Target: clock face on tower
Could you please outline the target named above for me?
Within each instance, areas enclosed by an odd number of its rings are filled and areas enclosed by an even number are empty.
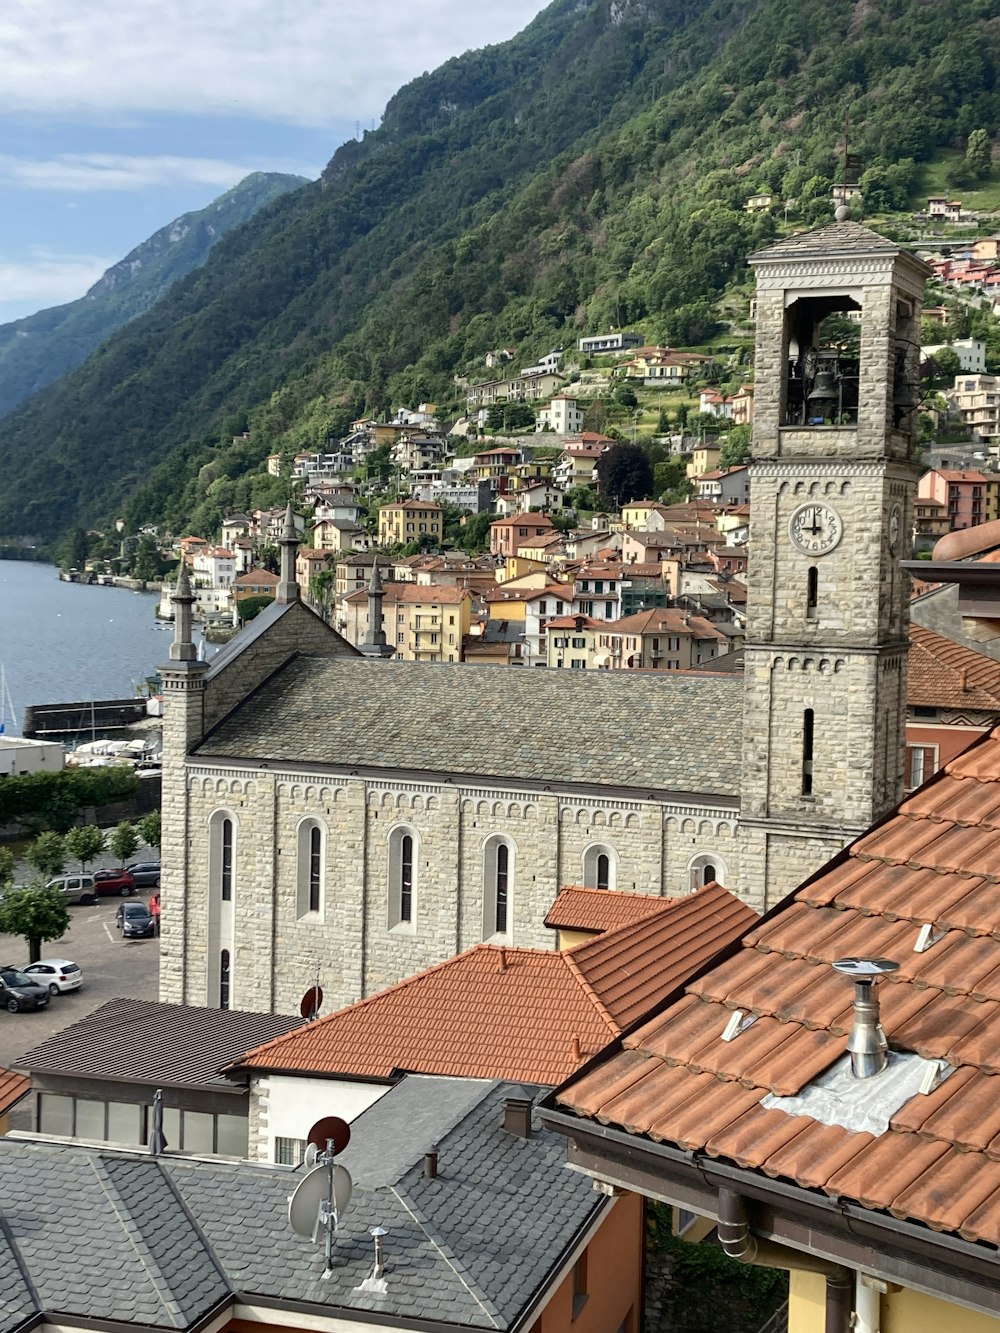
[[[800,506],[791,514],[788,530],[791,541],[802,552],[813,556],[827,554],[837,546],[843,534],[843,522],[837,511],[825,503],[811,502]]]

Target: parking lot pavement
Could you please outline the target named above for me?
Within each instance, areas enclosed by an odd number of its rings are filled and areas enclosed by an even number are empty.
[[[83,984],[79,990],[52,997],[45,1010],[12,1014],[0,1009],[0,1067],[15,1066],[18,1058],[61,1029],[80,1019],[114,997],[155,1000],[158,992],[159,939],[122,940],[114,921],[118,905],[123,901],[137,901],[108,895],[93,906],[70,906],[70,927],[62,939],[42,944],[42,956],[74,960],[83,970]],[[28,959],[27,941],[17,936],[0,935],[0,965],[24,966]],[[10,1126],[15,1129],[30,1129],[30,1098],[13,1110]],[[149,890],[141,890],[137,899],[148,902]]]

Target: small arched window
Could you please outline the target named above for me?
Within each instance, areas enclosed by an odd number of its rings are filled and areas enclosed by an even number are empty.
[[[723,885],[728,872],[725,864],[720,857],[712,853],[700,853],[690,860],[688,870],[688,889],[692,892],[713,882]]]
[[[229,1009],[230,1003],[231,962],[229,949],[223,949],[220,954],[219,973],[219,1007],[224,1010]]]
[[[299,918],[321,915],[324,909],[326,830],[319,820],[308,818],[300,823],[298,831],[297,864],[297,914]]]
[[[234,836],[233,821],[228,817],[221,820],[220,833],[220,893],[222,901],[227,902],[232,901],[233,880],[233,862]]]
[[[418,877],[419,837],[413,830],[403,827],[397,827],[390,832],[388,850],[388,925],[390,929],[399,928],[411,931],[415,926]]]
[[[583,877],[582,882],[585,887],[596,888],[602,890],[612,890],[616,888],[618,856],[614,849],[603,844],[593,844],[585,850],[583,858]]]
[[[492,836],[486,840],[483,850],[483,936],[486,940],[500,935],[509,940],[512,935],[514,874],[516,850],[512,842],[502,836]]]

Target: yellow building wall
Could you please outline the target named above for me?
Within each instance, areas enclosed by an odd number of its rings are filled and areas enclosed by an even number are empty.
[[[881,1296],[881,1333],[999,1333],[1000,1320],[904,1288]],[[825,1279],[821,1274],[792,1272],[790,1276],[789,1295],[788,1333],[824,1333],[825,1319]]]

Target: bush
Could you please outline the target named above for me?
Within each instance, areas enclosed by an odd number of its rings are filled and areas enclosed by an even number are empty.
[[[23,823],[64,832],[75,823],[81,810],[88,807],[101,806],[132,797],[138,789],[138,776],[132,768],[109,766],[96,768],[82,768],[9,776],[0,781],[0,824]]]

